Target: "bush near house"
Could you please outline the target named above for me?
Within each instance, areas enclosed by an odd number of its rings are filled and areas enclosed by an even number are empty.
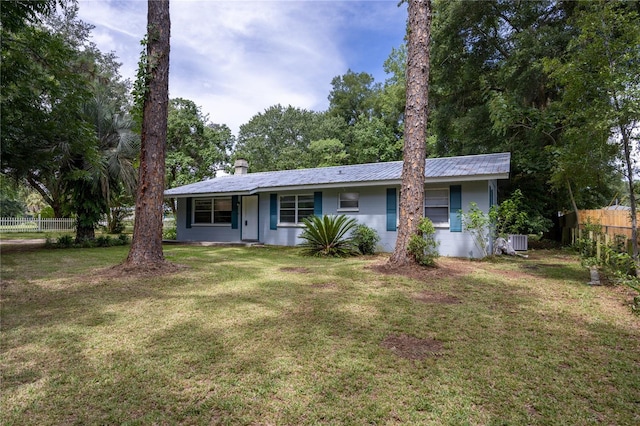
[[[371,228],[364,224],[358,224],[354,229],[351,235],[353,242],[357,247],[360,253],[364,255],[371,255],[375,253],[377,245],[380,240],[380,237],[375,229]]]
[[[413,256],[417,263],[423,266],[435,266],[435,261],[439,255],[437,248],[439,244],[435,239],[435,228],[431,220],[427,217],[423,217],[418,226],[418,235],[412,235],[409,241],[408,248],[409,253]]]

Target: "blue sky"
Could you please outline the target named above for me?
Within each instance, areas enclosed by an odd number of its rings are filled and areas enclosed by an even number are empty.
[[[236,135],[240,125],[272,105],[280,104],[320,111],[327,108],[332,78],[348,71],[372,73],[378,83],[386,80],[383,64],[393,48],[401,45],[405,33],[406,5],[398,6],[398,0],[362,1],[310,1],[304,0],[272,1],[171,0],[170,98],[180,97],[193,100],[214,123],[227,124]],[[113,51],[120,58],[122,77],[134,79],[141,49],[140,41],[145,35],[147,0],[79,0],[79,18],[93,25],[92,40],[102,52]]]

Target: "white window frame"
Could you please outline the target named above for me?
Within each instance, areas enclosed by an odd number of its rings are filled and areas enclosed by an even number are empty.
[[[231,210],[227,210],[231,212],[233,211],[232,201],[232,197],[206,197],[204,198],[196,198],[193,200],[192,211],[192,216],[191,220],[192,226],[231,226],[231,222],[232,220],[231,215],[228,222],[215,222],[215,213],[216,201],[228,201],[229,205],[231,206]],[[203,221],[199,222],[196,221],[196,207],[199,202],[203,202],[205,201],[209,201],[210,211],[209,209],[210,218],[208,222]],[[220,211],[228,211],[226,210],[217,210]]]
[[[344,192],[338,194],[338,205],[337,212],[359,212],[359,204],[360,192]],[[355,201],[356,206],[343,206],[343,201],[351,202]],[[343,199],[342,195],[354,197],[355,195],[355,199]]]
[[[435,228],[446,228],[450,227],[450,190],[447,186],[442,188],[428,188],[424,190],[424,207],[423,211],[425,217],[429,217],[432,221]],[[442,209],[446,208],[446,221],[434,221],[427,214],[427,208],[433,208]],[[428,192],[436,192],[435,191],[446,192],[446,203],[435,203],[433,204],[429,203],[429,200],[433,200],[438,198],[442,199],[445,197],[428,197]]]
[[[304,193],[300,194],[280,194],[278,197],[278,226],[303,226],[302,220],[300,217],[300,210],[310,210],[307,208],[301,209],[299,206],[299,201],[300,197],[310,197],[313,204],[312,211],[315,207],[315,198],[313,193],[310,194]],[[293,209],[294,213],[294,222],[284,222],[281,220],[282,206],[281,207],[283,197],[294,197],[294,205]],[[309,216],[313,216],[313,212],[309,215]],[[289,207],[285,210],[291,210]]]

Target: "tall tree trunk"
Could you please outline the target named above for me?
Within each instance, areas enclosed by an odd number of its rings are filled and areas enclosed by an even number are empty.
[[[95,226],[88,226],[81,223],[78,220],[76,223],[76,234],[75,243],[81,243],[85,241],[91,241],[95,240]]]
[[[579,228],[580,224],[580,216],[572,189],[571,183],[570,183],[569,179],[565,179],[566,182],[570,198],[571,205],[574,210],[576,217],[576,227]]]
[[[162,229],[165,170],[165,149],[167,132],[170,30],[169,0],[148,0],[147,59],[147,92],[144,98],[139,177],[136,202],[133,241],[125,265],[127,267],[141,268],[159,266],[165,263],[162,248]]]
[[[621,124],[619,128],[622,137],[626,167],[627,181],[629,189],[630,214],[632,233],[632,245],[633,257],[635,265],[635,275],[637,275],[639,255],[637,221],[637,209],[634,189],[633,166],[633,159],[631,158],[632,144],[630,133],[628,129]]]
[[[431,0],[409,0],[408,5],[407,82],[405,116],[402,181],[400,194],[399,217],[399,225],[395,250],[389,260],[390,265],[398,266],[416,262],[408,251],[408,245],[410,238],[418,233],[419,222],[424,215],[424,194],[426,143],[426,133],[428,102],[428,92],[431,21]]]

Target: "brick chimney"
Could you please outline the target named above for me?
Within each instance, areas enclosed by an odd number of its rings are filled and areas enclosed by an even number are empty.
[[[244,175],[248,173],[248,165],[249,167],[247,160],[241,159],[237,159],[234,164],[234,174],[237,175]]]

